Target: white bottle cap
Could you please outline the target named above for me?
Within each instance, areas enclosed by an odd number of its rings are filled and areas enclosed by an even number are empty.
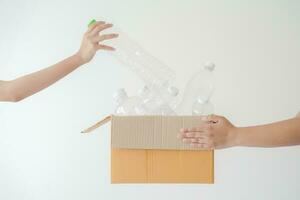
[[[213,71],[215,68],[215,64],[213,62],[207,61],[204,65],[204,67],[206,70]]]

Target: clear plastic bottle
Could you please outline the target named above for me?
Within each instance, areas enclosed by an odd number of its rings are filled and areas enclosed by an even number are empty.
[[[140,99],[140,104],[137,106],[142,108],[142,110],[145,110],[145,115],[151,115],[153,114],[152,111],[155,106],[156,106],[154,101],[155,96],[147,86],[144,86],[143,88],[138,91],[138,95]]]
[[[125,90],[125,89],[122,88],[122,89],[117,90],[117,92],[115,92],[113,96],[114,102],[116,106],[114,113],[114,114],[119,115],[126,115],[126,111],[123,106],[124,102],[129,98]]]
[[[135,96],[129,97],[126,92],[124,88],[120,89],[115,93],[113,97],[116,105],[116,108],[114,114],[119,115],[146,115],[148,112],[144,106],[143,105],[141,101],[142,100],[140,96]]]
[[[129,97],[126,92],[125,89],[121,88],[123,89],[119,89],[113,96],[116,106],[116,108],[114,114],[117,115],[135,115],[144,114],[145,111],[140,107],[139,108],[140,99],[137,97]]]
[[[198,100],[198,101],[195,102],[192,109],[192,115],[209,115],[214,113],[214,108],[213,104],[209,101],[204,103]]]
[[[154,57],[141,47],[138,43],[133,40],[119,28],[113,27],[114,31],[119,34],[118,38],[110,41],[110,44],[116,48],[116,51],[112,52],[113,56],[122,63],[127,66],[141,78],[149,89],[155,93],[159,95],[166,94],[170,87],[174,87],[173,83],[175,78],[175,73],[171,69],[158,59]]]
[[[141,102],[140,106],[143,107],[146,112],[147,115],[176,115],[175,111],[170,106],[178,94],[178,89],[174,87],[170,87],[166,94],[162,96],[161,96],[153,92],[146,86],[139,92],[139,97],[141,98]]]
[[[215,68],[215,67],[214,63],[210,62],[206,62],[201,70],[194,74],[188,82],[185,88],[185,90],[183,98],[179,105],[178,105],[176,109],[177,113],[179,113],[183,115],[187,115],[194,114],[200,115],[203,113],[207,113],[210,109],[209,113],[214,111],[213,110],[213,106],[209,101],[213,93],[214,89],[214,85],[213,72]]]
[[[179,91],[178,90],[176,87],[169,87],[167,92],[164,96],[163,98],[164,100],[158,108],[157,111],[158,114],[163,115],[177,115],[177,113],[173,110],[172,105],[172,104],[175,100],[177,96]]]

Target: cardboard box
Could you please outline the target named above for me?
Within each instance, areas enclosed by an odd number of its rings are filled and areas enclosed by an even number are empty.
[[[200,150],[196,147],[191,147],[176,138],[180,128],[198,126],[201,122],[200,116],[109,116],[83,132],[89,132],[110,121],[111,121],[111,183],[214,183],[214,151]]]

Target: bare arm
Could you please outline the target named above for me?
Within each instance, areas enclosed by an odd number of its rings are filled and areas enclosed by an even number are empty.
[[[219,116],[213,115],[207,117],[203,119],[205,121],[198,127],[190,128],[186,129],[182,129],[179,138],[185,142],[197,146],[204,148],[210,149],[215,148],[215,149],[226,148],[236,146],[261,147],[276,147],[281,146],[300,145],[300,117],[297,117],[290,119],[269,124],[257,126],[245,127],[236,127],[229,122],[226,118]]]
[[[77,68],[82,65],[82,61],[80,59],[77,55],[74,55],[54,65],[42,70],[24,76],[11,81],[2,81],[1,85],[0,94],[1,92],[0,99],[2,101],[12,101],[14,102],[19,101],[38,92],[51,85],[65,76]]]
[[[77,53],[49,67],[39,71],[24,76],[10,81],[0,81],[0,101],[10,101],[14,102],[19,101],[40,91],[46,88],[64,77],[76,69],[80,66],[90,61],[94,56],[97,51],[101,49],[106,50],[114,50],[114,48],[100,44],[103,40],[110,39],[117,37],[117,34],[108,34],[98,35],[103,30],[111,27],[113,25],[102,22],[96,22],[95,24],[91,25],[87,31],[84,35],[80,49]]]

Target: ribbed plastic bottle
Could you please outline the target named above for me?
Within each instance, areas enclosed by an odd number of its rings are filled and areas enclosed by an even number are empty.
[[[174,87],[170,87],[166,94],[165,93],[163,97],[161,96],[156,96],[158,95],[154,93],[146,86],[140,91],[138,96],[141,98],[141,102],[140,106],[146,111],[146,115],[176,115],[175,111],[174,111],[170,105],[176,98],[178,94],[178,89]]]
[[[203,116],[209,115],[214,113],[214,108],[213,104],[209,101],[208,101],[204,103],[200,100],[201,101],[197,100],[194,104],[192,110],[192,115],[205,115]]]
[[[171,88],[175,88],[173,83],[175,78],[175,73],[167,66],[162,62],[150,54],[145,50],[136,42],[133,40],[119,28],[114,27],[112,30],[118,33],[119,37],[113,40],[109,41],[111,45],[115,47],[117,50],[111,53],[114,57],[122,63],[127,66],[141,78],[144,82],[151,92],[156,93],[156,95],[164,97],[168,92]]]
[[[123,89],[119,89],[113,96],[114,101],[116,105],[116,108],[114,114],[117,115],[144,115],[147,111],[141,106],[141,99],[137,96],[135,96],[129,97],[126,92],[125,89],[121,88]]]
[[[214,83],[213,72],[215,68],[214,63],[210,62],[206,62],[202,68],[196,73],[192,76],[186,85],[184,93],[183,98],[179,105],[177,106],[176,111],[182,115],[189,115],[194,114],[199,115],[203,115],[208,113],[211,114],[213,113],[213,105],[210,103],[210,99],[213,93],[214,89]]]

